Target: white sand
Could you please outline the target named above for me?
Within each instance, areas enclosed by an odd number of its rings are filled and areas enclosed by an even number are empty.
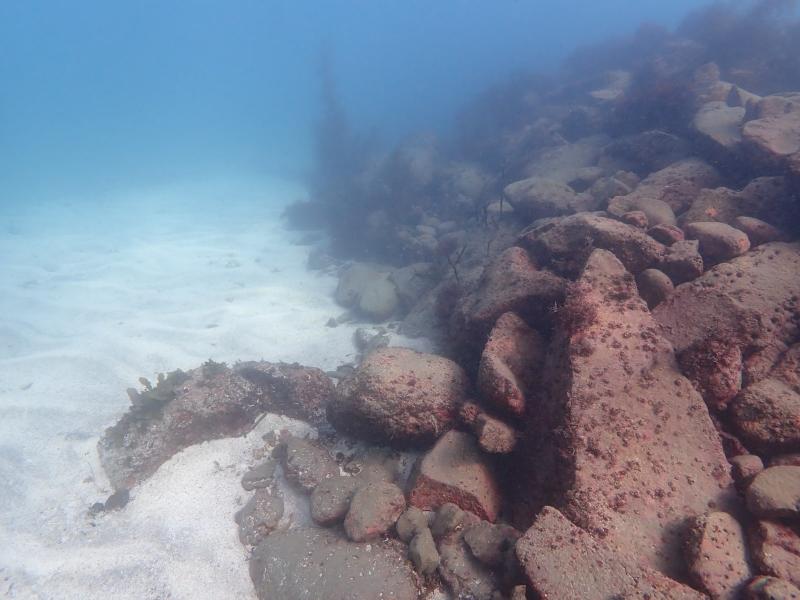
[[[104,500],[111,490],[97,460],[96,443],[104,428],[116,421],[129,405],[124,389],[138,385],[137,378],[176,368],[190,369],[209,358],[219,361],[260,359],[290,361],[331,369],[353,358],[352,325],[326,328],[326,320],[343,312],[331,299],[336,280],[304,269],[309,247],[290,243],[299,236],[284,231],[279,216],[284,204],[300,195],[298,188],[277,181],[225,181],[192,186],[175,186],[86,202],[50,202],[0,208],[0,596],[14,598],[253,599],[244,548],[239,544],[233,515],[248,496],[238,483],[265,431],[289,422],[272,416],[247,438],[215,441],[188,449],[172,459],[137,490],[126,510],[89,519],[85,512],[92,503]]]

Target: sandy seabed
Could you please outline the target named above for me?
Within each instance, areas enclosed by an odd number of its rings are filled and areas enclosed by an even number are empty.
[[[245,549],[239,544],[233,515],[249,496],[238,484],[265,432],[280,426],[302,431],[302,424],[275,416],[267,418],[247,437],[205,443],[180,453],[135,491],[125,510],[89,519],[86,509],[112,491],[96,455],[97,438],[129,407],[125,388],[138,386],[138,378],[177,368],[190,369],[210,358],[229,362],[258,359],[295,362],[330,370],[353,357],[352,325],[326,328],[326,320],[343,312],[333,301],[334,277],[305,270],[309,246],[296,243],[298,236],[283,229],[280,217],[283,206],[303,191],[281,181],[224,180],[199,185],[171,186],[89,201],[58,201],[0,207],[0,596],[14,598],[149,599],[173,598],[200,599],[255,598],[247,571]]]

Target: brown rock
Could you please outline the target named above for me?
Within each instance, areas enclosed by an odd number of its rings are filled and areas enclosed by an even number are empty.
[[[731,422],[747,444],[757,450],[769,453],[786,452],[800,449],[800,395],[783,381],[776,378],[768,378],[747,387],[731,403]]]
[[[552,344],[548,384],[538,403],[532,406],[517,480],[525,484],[520,493],[518,509],[538,510],[542,505],[558,502],[566,515],[625,554],[638,557],[641,563],[677,576],[683,572],[680,531],[684,519],[705,513],[711,505],[723,510],[732,498],[728,464],[703,400],[679,370],[670,343],[662,337],[657,325],[636,292],[632,277],[612,254],[596,249],[566,303],[565,310],[581,311],[583,317],[570,327],[559,326]]]
[[[744,587],[752,576],[744,530],[737,520],[728,513],[717,512],[694,518],[689,525],[686,538],[686,560],[690,575],[699,587],[716,600],[735,600],[739,598]]]
[[[757,474],[764,470],[764,465],[762,459],[756,455],[748,454],[742,454],[730,458],[732,476],[739,490],[744,491],[749,485]]]
[[[619,220],[624,223],[630,225],[639,229],[646,230],[649,225],[648,215],[643,211],[639,210],[632,210],[623,213],[619,216]]]
[[[685,240],[684,232],[679,227],[672,225],[665,225],[655,225],[648,230],[648,234],[657,241],[667,246],[670,246],[676,242]]]
[[[682,240],[674,243],[667,250],[659,266],[660,269],[668,275],[675,285],[678,285],[695,279],[703,274],[704,268],[704,263],[699,251],[699,242],[696,240]]]
[[[627,198],[632,201],[636,198],[645,198],[656,199],[667,203],[676,215],[686,210],[700,191],[705,188],[711,188],[719,185],[720,177],[716,170],[706,163],[698,159],[686,159],[674,163],[648,175]]]
[[[607,600],[611,598],[648,598],[652,600],[703,599],[704,595],[664,576],[655,570],[641,566],[635,557],[629,557],[575,526],[554,508],[545,507],[532,526],[516,544],[516,553],[522,565],[530,587],[541,597],[550,600]]]
[[[402,490],[394,484],[386,482],[372,482],[358,489],[353,496],[344,523],[344,529],[349,539],[356,542],[362,542],[377,538],[385,534],[396,522],[407,506]]]
[[[800,515],[800,466],[772,466],[756,475],[746,492],[747,506],[751,513],[760,518],[773,519],[798,519]]]
[[[524,413],[527,394],[531,391],[537,380],[537,375],[544,356],[544,342],[539,334],[514,313],[506,313],[500,316],[491,332],[482,353],[478,373],[478,387],[485,399],[495,407],[511,414],[520,415]]]
[[[686,236],[690,239],[696,239],[700,242],[699,251],[706,264],[714,264],[734,258],[743,254],[750,249],[750,241],[743,232],[724,223],[714,222],[695,222],[686,224],[684,228]]]
[[[724,411],[731,401],[741,390],[743,361],[741,348],[730,345],[726,339],[708,339],[690,347],[679,354],[679,362],[682,371],[700,393],[708,406],[717,411]]]
[[[492,473],[493,469],[484,455],[482,455],[471,435],[462,432],[450,431],[441,438],[431,450],[418,461],[410,481],[409,504],[425,510],[433,510],[447,503],[452,503],[486,520],[494,522],[499,514],[501,499],[500,491]]]
[[[518,434],[516,430],[505,422],[501,420],[483,413],[476,419],[475,430],[479,445],[483,451],[492,454],[510,454],[514,449],[517,443],[518,438]]]
[[[657,264],[661,260],[666,248],[640,229],[615,220],[587,213],[581,213],[550,222],[522,233],[520,237],[520,244],[527,249],[546,266],[559,273],[569,277],[577,276],[580,272],[593,249],[602,248],[611,252],[634,274]]]
[[[439,356],[421,353],[405,348],[383,348],[370,353],[352,375],[339,384],[335,398],[328,406],[328,419],[340,431],[379,443],[387,443],[398,446],[428,445],[451,426],[467,393],[469,382],[463,370],[453,361]]]
[[[610,214],[621,217],[631,212],[639,212],[644,214],[645,218],[639,220],[636,226],[645,229],[649,226],[655,226],[659,225],[672,226],[676,226],[676,220],[675,215],[670,205],[662,200],[644,197],[639,195],[631,195],[629,196],[619,196],[612,199],[609,203],[607,210]],[[623,222],[628,222],[623,218]]]
[[[284,513],[284,505],[283,498],[277,490],[261,488],[257,490],[247,503],[235,516],[235,520],[239,527],[239,537],[242,544],[246,545],[255,546],[276,529]]]
[[[500,524],[492,524],[481,520],[464,529],[464,539],[473,556],[483,563],[491,567],[497,567],[503,564],[507,552],[513,549],[520,536],[519,532],[511,526]]]
[[[646,269],[637,276],[637,284],[640,295],[647,305],[651,309],[662,302],[675,290],[672,281],[664,272],[657,269]]]
[[[794,453],[790,454],[785,454],[772,457],[769,461],[769,466],[779,466],[783,465],[788,466],[800,466],[800,453]]]
[[[749,537],[751,555],[759,573],[784,579],[796,586],[800,586],[800,526],[781,523],[776,521],[759,520],[751,531]]]
[[[761,177],[753,180],[740,191],[722,187],[718,188],[701,190],[693,200],[691,207],[679,217],[681,223],[720,221],[736,227],[736,219],[741,216],[755,217],[771,222],[783,222],[797,213],[797,207],[785,177]]]
[[[778,578],[766,576],[761,576],[754,579],[746,588],[743,596],[744,600],[800,600],[800,590],[789,582]]]
[[[742,231],[747,235],[752,247],[771,242],[788,241],[788,235],[776,227],[757,218],[746,216],[739,216],[734,219],[733,226]]]

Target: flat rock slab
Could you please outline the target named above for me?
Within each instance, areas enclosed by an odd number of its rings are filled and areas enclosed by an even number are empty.
[[[359,600],[367,599],[417,600],[419,593],[417,579],[409,562],[397,547],[386,543],[357,544],[348,541],[333,532],[310,528],[273,533],[254,550],[250,563],[250,573],[258,598],[264,600]]]
[[[609,251],[595,250],[562,310],[561,323],[551,347],[546,389],[529,413],[527,435],[522,444],[519,478],[517,525],[526,528],[525,515],[535,514],[544,504],[556,505],[574,522],[644,564],[676,578],[685,575],[681,534],[686,519],[706,513],[713,505],[723,510],[732,499],[732,483],[719,438],[702,399],[679,370],[669,342],[662,337],[644,302],[638,296],[632,276]]]
[[[500,491],[492,473],[493,469],[486,456],[481,453],[473,437],[469,434],[450,430],[430,451],[418,461],[410,480],[409,503],[423,510],[434,510],[447,503],[452,503],[486,520],[494,522],[499,514],[501,503]]]
[[[657,571],[637,565],[636,559],[627,557],[576,526],[553,507],[545,507],[532,526],[516,544],[516,552],[531,588],[541,597],[550,600],[608,600],[612,598],[648,598],[652,600],[702,600],[705,595],[668,578]]]
[[[204,441],[242,435],[250,431],[259,415],[269,411],[317,423],[333,391],[333,384],[320,369],[282,363],[245,363],[232,370],[221,363],[209,363],[185,373],[177,371],[164,378],[154,386],[144,379],[145,391],[128,390],[133,406],[115,425],[107,429],[98,444],[101,463],[115,489],[130,488],[152,475],[164,462],[183,449]]]

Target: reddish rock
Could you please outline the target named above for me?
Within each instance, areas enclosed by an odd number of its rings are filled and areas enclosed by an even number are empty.
[[[685,240],[684,232],[678,227],[674,225],[667,225],[661,224],[651,227],[647,233],[657,241],[667,246],[670,246],[676,242]]]
[[[749,386],[740,393],[731,404],[731,422],[746,443],[756,450],[770,454],[774,453],[792,451],[800,449],[800,395],[779,379],[769,378]]]
[[[155,386],[145,380],[145,389],[140,392],[129,390],[133,406],[115,425],[107,429],[98,444],[101,463],[115,489],[129,488],[146,479],[171,457],[187,447],[208,440],[242,435],[250,431],[260,414],[269,411],[318,422],[318,416],[333,392],[333,386],[329,378],[319,369],[281,363],[246,363],[234,369],[210,361],[201,367],[185,373],[177,371],[159,379]]]
[[[709,407],[717,411],[723,411],[734,397],[740,392],[742,383],[742,353],[739,347],[730,345],[726,339],[709,339],[701,342],[681,352],[679,356],[679,362],[682,371],[701,394]]]
[[[704,595],[665,576],[657,571],[640,565],[636,557],[626,555],[574,525],[557,510],[550,507],[545,507],[532,526],[516,544],[516,552],[530,586],[540,597],[550,600],[607,600],[611,598],[647,598],[654,600],[703,599]]]
[[[486,520],[494,522],[499,514],[501,503],[500,490],[494,478],[492,466],[478,448],[472,435],[451,430],[442,437],[430,451],[420,459],[416,465],[409,484],[409,503],[423,510],[434,510],[446,503],[452,503]]]
[[[700,253],[705,263],[709,265],[732,259],[745,253],[750,249],[750,242],[745,233],[724,223],[714,222],[695,222],[685,225],[684,230],[688,239],[698,239]]]
[[[518,440],[519,434],[513,427],[501,420],[483,413],[477,419],[475,425],[475,434],[478,439],[478,443],[481,449],[490,454],[510,454],[516,446]]]
[[[800,525],[796,524],[792,525],[775,521],[762,520],[757,522],[750,532],[749,538],[751,555],[754,565],[761,574],[774,576],[788,581],[796,586],[800,586]]]
[[[644,229],[653,226],[661,225],[666,226],[676,226],[675,214],[669,204],[661,200],[639,196],[629,195],[631,196],[617,196],[610,201],[607,209],[607,213],[620,217],[623,221]],[[639,217],[632,222],[624,217],[632,213],[641,213],[643,217]]]
[[[688,208],[701,190],[705,188],[712,188],[719,185],[720,177],[715,169],[700,159],[686,159],[674,163],[648,175],[627,198],[632,201],[638,198],[656,199],[664,202],[669,205],[675,214],[680,214]]]
[[[405,348],[382,348],[370,353],[352,375],[339,384],[335,397],[328,406],[328,418],[335,427],[345,433],[380,443],[402,446],[428,445],[451,426],[467,393],[469,382],[463,370],[451,360],[439,356],[421,353]]]
[[[578,275],[592,251],[599,248],[610,251],[634,274],[659,263],[665,251],[665,247],[644,232],[637,228],[615,220],[588,213],[582,213],[549,222],[523,233],[520,237],[520,244],[529,250],[544,265],[559,273],[569,277],[574,277]]]
[[[625,553],[639,558],[641,563],[678,577],[684,570],[679,532],[686,518],[704,514],[711,505],[723,511],[733,496],[728,464],[703,400],[679,370],[672,349],[637,293],[631,276],[612,254],[596,249],[563,308],[582,314],[568,328],[561,324],[551,345],[548,384],[536,404],[532,405],[516,480],[520,486],[516,506],[517,524],[523,526],[525,514],[534,514],[542,505],[554,503],[575,522]]]
[[[784,177],[761,177],[753,180],[740,191],[722,187],[701,190],[693,200],[690,208],[680,216],[680,222],[684,224],[694,222],[721,222],[736,226],[736,219],[742,216],[756,217],[771,222],[783,222],[792,215],[797,213],[795,201]]]
[[[539,334],[514,313],[505,313],[497,321],[486,343],[481,358],[478,373],[478,387],[486,401],[501,410],[517,415],[524,413],[527,396],[537,381],[537,375],[544,356],[544,342]]]
[[[789,239],[787,234],[778,228],[766,222],[756,218],[747,216],[739,216],[734,219],[733,226],[742,231],[747,235],[752,247],[771,242],[788,241]]]
[[[764,470],[764,465],[762,459],[756,455],[748,454],[741,454],[730,458],[732,476],[739,490],[744,491],[749,485],[757,474]]]
[[[754,579],[746,588],[743,596],[744,600],[800,600],[800,590],[789,582],[778,578],[766,576],[761,576]]]
[[[800,453],[794,453],[792,454],[785,454],[772,457],[769,461],[769,466],[800,466]]]
[[[747,506],[751,513],[760,518],[773,519],[800,519],[800,466],[781,466],[772,466],[756,475],[746,492]]]
[[[369,483],[359,488],[352,497],[348,511],[344,521],[344,529],[349,539],[356,542],[362,542],[377,538],[388,532],[405,510],[406,502],[402,490],[397,486],[391,483],[378,481]]]
[[[737,520],[728,513],[716,512],[693,519],[688,528],[686,538],[686,561],[692,580],[715,600],[735,600],[739,598],[742,590],[752,576],[744,530]]]
[[[637,276],[637,285],[640,295],[647,305],[651,309],[662,302],[675,290],[672,281],[664,272],[657,269],[646,269]]]
[[[704,268],[704,264],[703,259],[699,252],[699,242],[696,240],[682,240],[674,243],[667,250],[659,265],[659,269],[666,273],[675,285],[678,285],[695,279],[703,274]]]

